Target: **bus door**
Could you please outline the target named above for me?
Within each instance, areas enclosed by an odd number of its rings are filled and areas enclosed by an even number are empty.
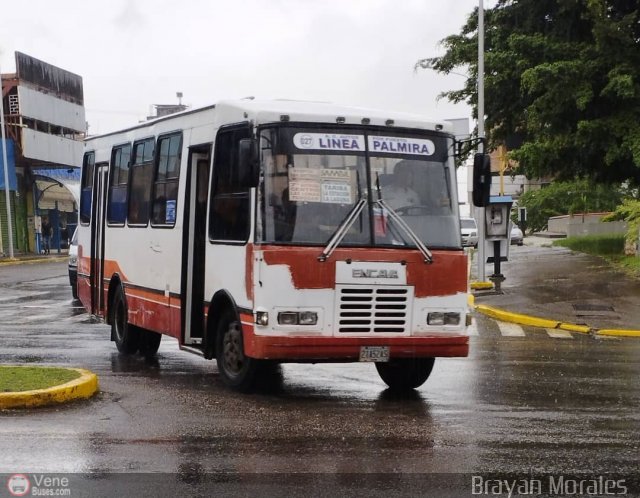
[[[105,307],[104,292],[104,237],[106,197],[106,191],[108,167],[108,163],[97,163],[94,170],[93,195],[93,206],[91,222],[91,269],[90,274],[91,296],[91,313],[100,316],[104,314]]]
[[[185,215],[183,237],[182,288],[181,294],[182,302],[183,344],[188,345],[202,345],[205,327],[205,311],[204,307],[205,299],[205,254],[207,235],[206,218],[211,157],[211,144],[189,147],[189,156],[187,166],[187,181],[185,201]]]

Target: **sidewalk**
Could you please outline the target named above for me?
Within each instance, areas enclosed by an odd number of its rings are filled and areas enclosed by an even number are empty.
[[[556,322],[582,326],[579,331],[588,332],[618,329],[640,333],[640,288],[640,282],[615,270],[602,259],[551,245],[553,241],[547,238],[531,236],[525,238],[525,245],[521,247],[511,246],[509,261],[502,263],[502,274],[507,278],[502,284],[502,294],[497,294],[493,291],[474,291],[475,305],[484,305],[510,313],[546,319]],[[494,272],[493,263],[485,266],[487,279]],[[476,279],[476,252],[472,266],[472,281]],[[519,317],[513,321],[520,322]]]
[[[11,258],[7,256],[0,256],[0,266],[45,262],[51,262],[66,261],[68,258],[68,249],[62,249],[59,254],[57,251],[47,255],[29,254],[18,254]]]

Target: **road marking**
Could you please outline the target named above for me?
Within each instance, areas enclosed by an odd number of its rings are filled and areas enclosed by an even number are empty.
[[[83,314],[74,315],[63,319],[63,321],[68,322],[80,322],[88,319],[91,317],[86,313],[81,313]]]
[[[474,319],[469,327],[467,327],[467,335],[470,336],[479,336],[479,332],[477,327],[477,323]]]
[[[552,329],[549,328],[545,329],[550,338],[567,339],[572,339],[574,338],[571,332],[565,330],[557,329]]]
[[[507,337],[523,337],[526,335],[522,327],[516,324],[504,322],[497,321],[498,326],[500,329],[501,335]]]

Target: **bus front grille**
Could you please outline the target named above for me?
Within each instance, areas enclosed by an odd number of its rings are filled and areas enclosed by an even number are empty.
[[[343,333],[361,334],[366,333],[403,333],[408,332],[410,324],[409,313],[412,292],[410,288],[393,286],[383,287],[370,287],[351,286],[338,288],[338,332]]]

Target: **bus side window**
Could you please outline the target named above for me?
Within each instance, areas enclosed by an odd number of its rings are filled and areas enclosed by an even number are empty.
[[[153,180],[153,164],[155,141],[153,137],[145,140],[134,143],[131,168],[130,169],[130,188],[128,204],[128,224],[135,226],[147,226],[150,217],[149,208],[151,192]]]
[[[129,173],[131,150],[130,144],[113,147],[111,158],[108,201],[107,212],[107,221],[109,225],[116,225],[123,226],[125,222],[127,213],[127,188]]]
[[[95,157],[95,152],[87,152],[84,156],[83,161],[81,185],[80,214],[80,220],[81,224],[89,224],[91,217],[92,195],[92,190],[94,173]]]
[[[151,220],[152,226],[158,225],[165,226],[174,226],[176,219],[176,210],[178,191],[178,183],[180,170],[181,148],[181,134],[162,137],[158,139],[158,148],[159,152],[155,177],[151,212]]]
[[[236,127],[220,130],[216,138],[213,168],[209,222],[209,235],[211,240],[245,242],[249,236],[250,207],[249,189],[239,187],[242,179],[238,177],[238,144],[241,139],[252,137],[248,126],[244,125],[240,127]]]

